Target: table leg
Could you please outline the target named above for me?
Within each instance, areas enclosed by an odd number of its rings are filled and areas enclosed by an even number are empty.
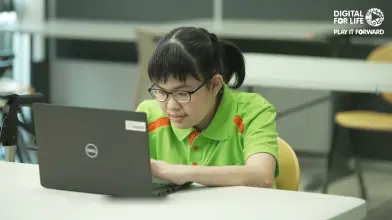
[[[304,191],[312,191],[321,188],[325,192],[327,188],[328,183],[341,178],[342,177],[352,173],[350,170],[348,170],[346,165],[348,160],[347,152],[341,151],[336,152],[336,146],[331,146],[328,153],[327,172],[334,172],[331,170],[339,170],[338,175],[332,175],[328,173],[325,175],[322,174],[314,175],[309,183],[304,187]],[[346,35],[347,36],[332,37],[330,40],[331,57],[337,58],[341,57],[342,47],[345,46],[350,45],[351,41],[350,36]],[[342,105],[346,105],[347,98],[343,99],[340,97],[342,94],[347,95],[343,93],[331,92],[334,97],[334,101],[332,106],[333,114],[337,112]],[[342,129],[337,127],[333,117],[332,135],[331,139],[334,140],[332,144],[336,145],[338,141],[336,139],[337,129]],[[336,154],[342,154],[340,153],[346,154],[345,157],[341,155],[338,157],[338,161],[336,161]],[[334,161],[335,165],[331,163],[333,157]],[[340,167],[336,168],[337,165],[343,165]]]
[[[5,161],[10,162],[15,162],[15,155],[16,151],[16,147],[15,145],[13,146],[5,146]]]
[[[349,162],[352,157],[352,151],[353,147],[350,141],[350,136],[349,130],[339,126],[336,124],[333,116],[333,122],[332,131],[330,147],[328,154],[325,172],[312,176],[311,181],[304,187],[304,191],[313,191],[317,189],[321,189],[323,193],[327,193],[328,185],[335,181],[354,173],[349,167]],[[332,109],[333,114],[343,111],[353,109],[352,93],[337,93],[333,92],[332,94],[333,98]]]

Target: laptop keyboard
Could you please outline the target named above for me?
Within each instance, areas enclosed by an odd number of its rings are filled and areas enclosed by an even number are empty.
[[[154,182],[152,183],[153,187],[153,195],[157,196],[170,194],[170,193],[181,190],[191,185],[192,184],[191,182],[183,184],[184,185],[178,185],[171,183],[158,183]]]
[[[153,181],[152,186],[153,190],[160,189],[168,186],[168,185],[160,183],[154,183]]]

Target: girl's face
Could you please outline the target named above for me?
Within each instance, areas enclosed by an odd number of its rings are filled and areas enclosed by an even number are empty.
[[[164,101],[159,101],[162,111],[169,117],[170,121],[176,125],[176,127],[183,129],[195,127],[196,129],[201,130],[205,129],[212,119],[214,114],[217,95],[222,86],[223,80],[221,75],[215,75],[209,86],[191,77],[182,82],[171,77],[163,84],[155,84],[153,88],[155,96],[164,100],[167,93],[167,99]]]

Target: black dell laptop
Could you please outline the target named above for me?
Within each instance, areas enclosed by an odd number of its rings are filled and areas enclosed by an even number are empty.
[[[41,185],[46,188],[54,189],[108,195],[118,197],[153,197],[167,195],[190,185],[191,183],[179,185],[153,178],[151,174],[147,117],[145,113],[128,111],[99,109],[80,107],[63,106],[41,103],[36,103],[32,105],[38,154],[38,161]]]

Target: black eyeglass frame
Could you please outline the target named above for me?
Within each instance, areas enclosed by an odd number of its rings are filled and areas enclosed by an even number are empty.
[[[202,88],[206,83],[204,83],[195,89],[196,90],[191,91],[177,90],[173,92],[168,92],[162,89],[156,88],[152,88],[156,85],[155,84],[151,86],[148,90],[150,94],[154,99],[158,101],[163,102],[167,101],[169,95],[172,95],[175,100],[180,103],[189,103],[191,101],[192,95]],[[175,93],[179,93],[177,92],[184,93],[188,93],[189,97],[189,100],[185,102],[181,101],[179,101],[171,94]],[[161,91],[165,93],[166,94],[166,98],[163,100],[159,100],[153,95],[152,91]]]

